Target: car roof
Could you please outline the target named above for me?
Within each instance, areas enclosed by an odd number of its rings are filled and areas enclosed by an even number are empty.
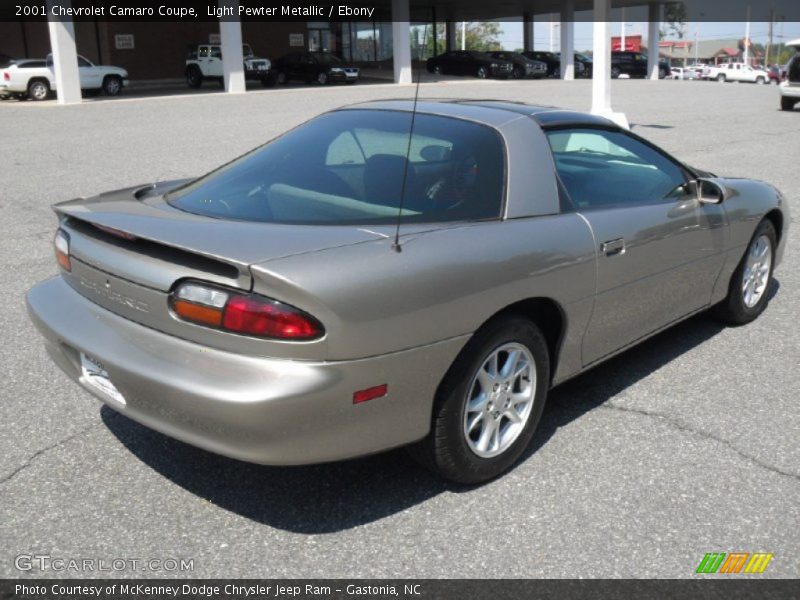
[[[618,127],[612,121],[596,115],[549,106],[534,105],[504,100],[448,99],[424,99],[415,104],[418,113],[448,116],[481,122],[490,126],[498,127],[521,116],[528,116],[542,127],[577,126],[591,126]],[[359,109],[409,111],[414,110],[414,101],[406,99],[395,99],[366,102],[344,107],[346,109]]]
[[[791,40],[785,43],[785,46],[790,46],[800,50],[800,38],[796,38],[798,39]]]

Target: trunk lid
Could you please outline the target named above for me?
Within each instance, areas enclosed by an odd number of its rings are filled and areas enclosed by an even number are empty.
[[[286,343],[246,337],[191,324],[173,317],[168,304],[169,293],[177,281],[184,279],[198,279],[248,291],[253,289],[251,265],[289,256],[382,239],[384,235],[354,227],[302,226],[222,220],[183,212],[165,203],[163,193],[181,182],[132,188],[104,194],[90,199],[77,199],[56,205],[54,209],[61,218],[61,227],[70,237],[71,272],[62,271],[62,276],[76,291],[91,301],[119,315],[157,330],[213,347],[256,355],[273,356],[287,354]],[[262,283],[259,291],[269,293],[271,286]],[[307,348],[309,357],[316,354]],[[308,346],[325,343],[311,342]]]

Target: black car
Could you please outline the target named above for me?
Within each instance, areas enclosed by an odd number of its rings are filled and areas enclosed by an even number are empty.
[[[647,78],[647,57],[639,52],[622,51],[611,53],[611,74],[612,78],[617,78],[624,73],[631,78]],[[671,68],[669,64],[663,61],[659,61],[659,78],[663,79],[671,74]]]
[[[356,83],[360,77],[360,69],[348,64],[333,54],[326,52],[296,52],[287,55],[277,60],[273,67],[277,83],[284,84],[291,80],[300,80],[308,83],[316,82],[322,85],[333,82],[344,82],[350,84]]]
[[[431,73],[440,74],[471,75],[480,78],[496,77],[501,78],[507,78],[513,76],[514,65],[510,62],[494,58],[488,54],[474,51],[449,51],[427,60],[427,70]]]
[[[520,53],[527,58],[545,63],[547,70],[546,76],[560,78],[560,58],[558,54],[553,52],[537,51],[525,51]]]
[[[520,53],[507,51],[493,51],[488,53],[492,58],[510,62],[513,64],[512,78],[541,78],[547,76],[547,65],[543,62],[531,59],[526,57]]]
[[[591,78],[593,73],[593,60],[584,54],[576,53],[574,55],[575,73],[577,77],[584,78]]]

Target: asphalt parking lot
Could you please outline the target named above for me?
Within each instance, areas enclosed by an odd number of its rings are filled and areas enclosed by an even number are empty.
[[[66,108],[14,101],[1,104],[3,183],[0,187],[2,295],[0,362],[0,577],[78,575],[15,569],[15,556],[35,554],[66,558],[186,558],[194,560],[193,577],[691,577],[706,552],[758,551],[775,553],[764,577],[800,576],[800,354],[798,318],[800,311],[800,246],[792,239],[777,277],[779,287],[764,315],[750,326],[726,329],[703,315],[692,319],[554,390],[532,449],[513,472],[478,489],[446,485],[415,466],[401,450],[345,463],[299,468],[260,467],[222,458],[166,438],[106,409],[51,364],[24,310],[23,293],[35,283],[57,273],[51,245],[55,222],[49,204],[73,197],[151,181],[201,174],[327,108],[372,98],[413,97],[413,86],[369,85],[318,90],[277,88],[233,96],[215,94],[93,102]],[[626,113],[635,131],[694,165],[722,174],[764,179],[780,187],[800,215],[800,181],[797,174],[800,111],[781,113],[775,87],[683,81],[614,81],[613,107]],[[420,97],[504,98],[585,110],[590,105],[590,81],[477,82],[424,84]],[[127,570],[116,575],[176,576]]]

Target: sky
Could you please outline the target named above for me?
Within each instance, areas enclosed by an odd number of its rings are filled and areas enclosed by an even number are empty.
[[[733,38],[744,38],[746,25],[744,22],[704,22],[700,23],[688,22],[685,26],[686,34],[683,39],[694,40],[696,35],[702,40]],[[503,33],[499,38],[504,48],[513,50],[523,46],[522,22],[501,22]],[[550,50],[550,23],[547,14],[535,18],[534,44],[536,50]],[[592,28],[593,22],[575,22],[575,51],[592,50]],[[774,43],[800,38],[800,22],[777,22],[773,29],[773,39]],[[754,43],[765,43],[768,38],[768,22],[752,22],[750,26],[750,37]],[[647,22],[626,22],[626,35],[642,35],[645,40],[647,35]],[[553,29],[553,43],[554,51],[559,51],[559,36],[558,15],[552,15],[555,22]],[[611,26],[612,36],[620,36],[622,22],[613,22]]]

